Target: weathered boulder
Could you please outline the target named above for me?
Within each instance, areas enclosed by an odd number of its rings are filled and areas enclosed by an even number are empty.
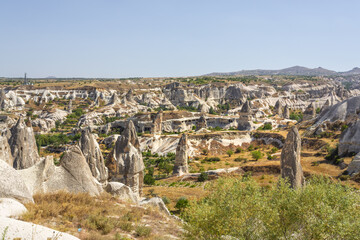
[[[5,103],[6,97],[5,91],[6,90],[2,89],[0,91],[0,109],[2,110],[6,108],[6,101]]]
[[[69,234],[61,232],[39,225],[33,223],[27,222],[5,217],[0,217],[0,233],[6,232],[6,239],[26,239],[46,240],[50,239],[65,240],[78,240],[80,239]]]
[[[81,137],[79,143],[82,152],[88,164],[93,176],[100,182],[106,182],[108,175],[107,170],[105,166],[104,159],[101,151],[99,145],[91,132],[90,128],[88,127],[87,127],[81,131]]]
[[[34,133],[32,127],[26,126],[24,120],[20,117],[16,125],[10,128],[11,136],[9,140],[9,144],[11,148],[11,152],[14,159],[13,164],[14,169],[24,169],[32,166],[40,160],[37,149],[38,149],[36,143]]]
[[[162,126],[163,112],[161,109],[156,115],[153,121],[152,133],[155,134],[161,134],[162,132]]]
[[[360,120],[358,120],[350,126],[342,133],[340,138],[338,147],[339,155],[343,156],[347,154],[357,154],[360,150]]]
[[[22,177],[17,170],[16,170],[11,166],[7,163],[0,159],[0,173],[1,171],[0,178],[0,198],[12,198],[18,200],[22,202],[32,202],[33,200],[32,195],[26,185]]]
[[[140,202],[140,205],[145,206],[149,206],[155,208],[156,208],[162,212],[169,216],[171,216],[171,214],[165,204],[162,199],[158,197],[153,197],[155,198],[145,199]]]
[[[175,162],[173,170],[173,174],[179,176],[189,172],[188,169],[188,157],[189,151],[188,146],[187,135],[185,134],[183,134],[180,139],[177,147],[176,150]]]
[[[126,201],[130,201],[134,203],[137,203],[138,200],[136,195],[132,192],[131,188],[122,183],[116,182],[109,182],[104,189],[105,189],[105,191],[122,200]]]
[[[301,187],[304,183],[304,178],[300,160],[301,148],[301,138],[299,133],[296,127],[292,127],[288,134],[283,147],[281,154],[281,176],[289,182],[292,188],[297,188]]]
[[[350,176],[356,174],[360,172],[360,153],[358,153],[350,163],[348,166],[347,171]]]
[[[117,181],[123,183],[131,188],[136,196],[141,196],[142,192],[144,172],[144,165],[140,149],[140,145],[134,125],[131,119],[127,124],[126,128],[121,136],[119,136],[112,151],[108,156],[106,164],[108,168],[109,174],[109,179],[112,181]]]
[[[14,199],[10,198],[0,198],[0,217],[18,217],[25,213],[27,210],[25,206],[19,202]]]

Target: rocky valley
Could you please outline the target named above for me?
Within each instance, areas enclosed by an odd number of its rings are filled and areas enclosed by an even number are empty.
[[[359,213],[360,164],[360,78],[355,69],[349,74],[316,70],[316,74],[295,74],[291,68],[290,73],[257,72],[251,75],[246,72],[177,78],[81,79],[30,79],[31,85],[24,85],[21,79],[0,78],[0,234],[5,239],[359,239],[359,216],[352,222],[350,218]],[[340,208],[339,202],[346,200],[349,212],[340,212],[333,218],[348,224],[335,233],[317,233],[310,227],[320,223],[304,221],[300,228],[297,221],[290,226],[276,226],[279,213],[269,211],[267,215],[262,207],[252,203],[265,201],[268,209],[281,209],[280,204],[285,193],[291,195],[295,205],[304,200],[303,214],[312,214],[311,208],[304,208],[314,194],[318,202],[329,201],[328,208]],[[233,214],[235,207],[246,215],[229,216],[229,223],[221,209],[227,209]],[[246,229],[254,234],[233,230],[242,229],[244,225],[258,227],[256,230]],[[233,190],[234,186],[242,190],[241,194]],[[251,217],[254,212],[265,214]],[[336,191],[337,198],[329,194]],[[221,223],[214,224],[219,216]],[[322,195],[316,191],[323,189]]]

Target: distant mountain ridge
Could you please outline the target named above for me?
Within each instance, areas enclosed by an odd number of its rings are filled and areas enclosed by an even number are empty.
[[[292,75],[313,76],[323,76],[340,75],[344,76],[355,75],[360,74],[360,68],[356,67],[351,70],[344,72],[338,72],[320,67],[316,68],[308,68],[300,66],[294,66],[288,68],[277,70],[265,70],[261,69],[249,70],[245,70],[233,72],[216,72],[208,74],[203,75],[206,76],[225,76],[248,75]]]

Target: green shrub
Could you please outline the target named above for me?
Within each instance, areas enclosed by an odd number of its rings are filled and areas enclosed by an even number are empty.
[[[235,158],[234,161],[237,162],[247,162],[247,159],[245,158],[237,157],[239,158]]]
[[[232,178],[221,178],[210,187],[208,196],[204,199],[197,202],[192,202],[183,212],[185,239],[223,239],[225,235],[227,239],[351,239],[356,240],[360,234],[360,196],[355,190],[323,177],[315,177],[308,181],[305,187],[295,190],[290,188],[288,184],[281,180],[267,188],[262,187],[253,180],[247,180]]]
[[[178,210],[182,210],[189,206],[189,202],[187,198],[183,197],[182,197],[180,198],[179,198],[175,206],[175,208],[180,209]]]
[[[256,160],[256,161],[263,157],[263,153],[262,155],[261,151],[257,150],[252,152],[251,151],[252,158]]]
[[[270,123],[265,123],[263,126],[258,128],[258,130],[272,130],[272,124]]]
[[[241,153],[242,152],[242,148],[238,147],[237,147],[235,151],[235,153]]]
[[[199,183],[200,182],[203,182],[207,180],[208,180],[208,174],[205,172],[201,172],[198,178]]]
[[[155,183],[155,177],[154,179],[153,175],[147,174],[145,174],[144,179],[144,184],[150,185],[154,185]]]
[[[279,149],[277,147],[273,147],[271,150],[272,155],[273,154],[276,153]]]
[[[226,152],[229,157],[231,157],[234,153],[231,149],[230,150],[226,150],[228,151]]]

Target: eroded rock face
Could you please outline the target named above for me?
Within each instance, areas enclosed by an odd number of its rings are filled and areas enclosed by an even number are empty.
[[[112,181],[117,181],[123,183],[131,188],[136,196],[141,196],[142,192],[144,172],[144,165],[140,149],[140,145],[134,125],[131,119],[127,124],[127,126],[122,135],[118,137],[114,148],[110,154],[107,160],[106,165],[109,171],[109,179]]]
[[[60,162],[61,167],[65,169],[69,173],[73,176],[73,177],[85,191],[97,195],[101,192],[98,185],[92,175],[91,171],[81,150],[78,146],[72,146],[69,150],[65,151],[64,155]]]
[[[106,182],[108,175],[107,170],[105,166],[104,159],[98,143],[97,142],[89,127],[86,128],[81,131],[81,137],[79,143],[82,152],[88,164],[93,176],[101,183]]]
[[[357,120],[356,122],[349,127],[342,133],[340,138],[338,147],[339,155],[342,156],[353,153],[357,154],[360,150],[360,120]]]
[[[189,172],[188,169],[188,146],[187,135],[185,134],[183,134],[180,139],[177,147],[176,150],[175,162],[173,172],[174,175],[180,176],[184,174]]]
[[[155,134],[161,134],[162,132],[162,126],[163,112],[161,109],[156,115],[154,120],[153,123],[152,133]]]
[[[12,198],[18,200],[22,202],[32,202],[33,200],[32,195],[26,185],[23,179],[17,170],[16,170],[11,166],[7,163],[0,159],[0,173],[1,171],[0,178],[0,198]]]
[[[32,127],[27,126],[22,118],[19,118],[17,124],[10,129],[11,135],[9,140],[9,144],[11,148],[11,152],[14,159],[13,164],[14,169],[24,169],[32,166],[40,160],[37,149],[37,147]]]
[[[301,187],[304,183],[304,178],[302,169],[300,161],[301,145],[301,138],[299,133],[296,127],[292,127],[288,134],[286,139],[281,154],[281,177],[288,180],[292,188],[297,188]]]
[[[6,162],[11,166],[13,166],[13,158],[11,153],[11,149],[8,143],[8,140],[5,134],[6,134],[4,131],[4,135],[0,135],[0,159],[2,159]]]

